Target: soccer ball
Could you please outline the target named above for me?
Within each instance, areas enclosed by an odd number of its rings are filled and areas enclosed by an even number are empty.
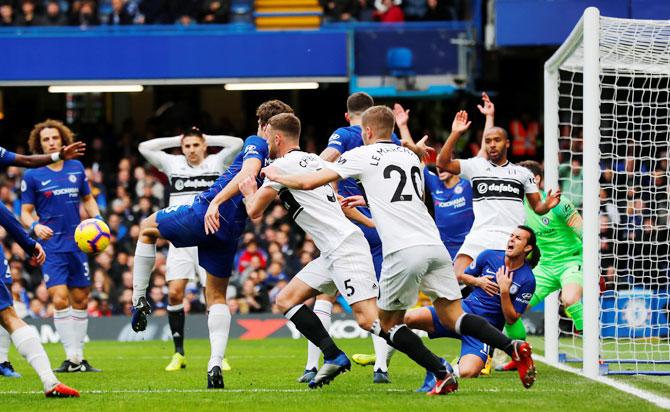
[[[74,236],[75,241],[80,249],[87,254],[93,254],[102,252],[107,248],[110,242],[110,230],[107,224],[103,220],[91,218],[83,221],[76,228]]]

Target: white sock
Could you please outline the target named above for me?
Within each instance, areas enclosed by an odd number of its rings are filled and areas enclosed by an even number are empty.
[[[331,319],[332,303],[324,300],[317,300],[314,305],[313,311],[320,320],[326,330],[329,331],[331,324]],[[321,352],[319,347],[308,341],[307,360],[305,370],[318,369]]]
[[[4,328],[0,326],[0,363],[8,362],[8,354],[10,347],[11,342],[10,335]]]
[[[386,342],[386,340],[374,334],[371,334],[374,349],[376,358],[373,371],[381,370],[383,372],[387,372],[390,359],[395,350]]]
[[[214,304],[209,309],[208,320],[208,324],[211,352],[210,359],[208,365],[208,371],[212,369],[215,365],[221,367],[222,362],[224,357],[228,339],[231,321],[231,316],[229,308],[226,304]]]
[[[75,358],[74,343],[74,327],[71,314],[71,309],[69,306],[68,308],[54,311],[54,323],[56,331],[58,334],[65,351],[67,359],[71,360]]]
[[[133,271],[133,297],[132,295],[133,304],[136,305],[140,297],[145,297],[151,276],[151,272],[155,264],[156,250],[155,244],[149,244],[138,241],[136,246]]]
[[[75,360],[71,360],[75,363],[80,363],[84,358],[84,342],[87,334],[88,318],[87,310],[76,309],[72,308],[71,311],[73,330],[73,349]]]
[[[59,382],[51,369],[50,363],[46,353],[41,345],[39,337],[36,331],[31,327],[27,325],[14,331],[11,336],[12,341],[20,354],[28,361],[39,376],[44,386],[45,391],[49,390]]]

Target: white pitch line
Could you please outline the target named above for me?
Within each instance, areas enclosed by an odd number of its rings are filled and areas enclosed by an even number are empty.
[[[616,389],[630,394],[652,403],[664,409],[670,409],[670,399],[645,390],[640,389],[625,383],[604,376],[600,376],[592,380],[610,386]],[[564,371],[576,374],[583,377],[588,378],[582,374],[580,369],[575,368],[562,364],[557,364],[551,363],[543,356],[533,354],[533,359],[537,360],[551,367]]]
[[[141,390],[143,389],[134,390],[130,389],[126,390],[89,390],[79,391],[83,394],[154,394],[175,393],[263,393],[289,393],[312,392],[315,390],[309,389],[260,389],[225,389],[221,390],[203,389],[151,389]],[[41,391],[0,391],[0,395],[21,395],[44,394]],[[386,392],[410,392],[412,391],[401,389],[387,389]]]

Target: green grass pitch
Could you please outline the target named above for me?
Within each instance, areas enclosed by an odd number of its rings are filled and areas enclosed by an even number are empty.
[[[38,377],[13,348],[9,358],[23,377],[19,379],[0,378],[0,411],[126,411],[197,411],[218,410],[241,411],[320,411],[398,411],[462,410],[529,411],[626,410],[643,411],[656,409],[653,405],[623,392],[538,363],[539,376],[535,386],[529,390],[523,389],[516,373],[495,373],[490,377],[460,381],[459,392],[448,396],[431,397],[413,392],[423,380],[423,372],[404,355],[396,353],[390,367],[391,385],[372,385],[372,369],[353,365],[351,372],[339,376],[333,383],[319,390],[311,390],[295,381],[304,368],[306,340],[271,339],[259,341],[231,340],[226,354],[234,370],[224,374],[226,389],[214,391],[206,389],[206,367],[210,344],[205,340],[186,340],[188,367],[178,372],[167,372],[163,370],[171,355],[172,343],[152,341],[128,343],[112,342],[91,342],[86,345],[86,356],[92,365],[104,369],[104,373],[62,374],[60,380],[82,391],[81,399],[45,399]],[[439,354],[446,354],[450,361],[459,353],[459,342],[445,339],[426,343]],[[371,339],[339,340],[340,347],[349,354],[371,352]],[[61,345],[51,344],[46,347],[54,367],[64,359]]]

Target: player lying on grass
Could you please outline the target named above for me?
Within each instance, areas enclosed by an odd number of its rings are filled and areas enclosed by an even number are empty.
[[[146,291],[155,261],[157,239],[161,237],[167,239],[177,247],[198,247],[199,264],[207,271],[206,294],[211,352],[207,370],[208,388],[224,388],[222,366],[230,328],[231,314],[226,302],[226,293],[239,238],[247,223],[247,214],[238,187],[239,183],[248,177],[257,178],[260,171],[268,160],[268,148],[262,132],[268,121],[275,114],[293,112],[289,105],[277,100],[271,100],[260,105],[257,111],[258,123],[258,134],[247,138],[242,149],[226,172],[219,177],[209,189],[196,196],[192,204],[168,207],[151,215],[141,223],[141,232],[136,248],[133,275],[133,315],[131,321],[132,328],[137,332],[146,328],[150,307],[146,297]]]
[[[255,179],[247,178],[238,186],[245,197],[247,213],[252,219],[260,217],[278,195],[293,220],[308,234],[312,236],[320,252],[320,256],[305,266],[278,295],[276,303],[285,315],[305,337],[323,352],[324,364],[309,382],[309,387],[314,388],[327,384],[340,374],[350,369],[351,364],[348,358],[335,344],[314,312],[302,303],[322,293],[334,295],[339,291],[349,304],[360,327],[369,331],[377,317],[376,297],[378,290],[373,263],[369,248],[361,230],[346,217],[331,186],[326,184],[311,190],[292,190],[268,178],[258,190]],[[322,169],[325,163],[319,156],[302,151],[299,146],[300,120],[292,114],[280,114],[270,118],[264,134],[268,140],[270,157],[274,159],[273,168],[291,174],[311,172]],[[368,218],[355,209],[348,209],[348,217],[364,222]]]
[[[469,296],[461,301],[461,306],[464,312],[481,316],[500,331],[506,323],[512,323],[519,319],[528,304],[535,289],[535,281],[532,270],[540,257],[534,232],[529,227],[519,226],[513,232],[508,241],[506,250],[486,250],[479,254],[477,258],[464,272],[475,277],[486,276],[498,286],[499,293],[492,296],[477,287]],[[405,316],[405,323],[412,328],[427,331],[430,338],[448,337],[461,339],[461,354],[454,372],[462,378],[477,377],[485,366],[489,351],[489,345],[471,336],[461,336],[444,326],[440,321],[434,307],[411,310]],[[429,391],[436,379],[428,370],[424,385],[418,391]]]
[[[554,291],[561,290],[561,301],[567,314],[573,321],[576,330],[580,332],[583,328],[583,309],[581,300],[583,280],[582,263],[582,218],[570,200],[564,197],[559,204],[548,213],[542,216],[536,215],[526,201],[526,224],[534,230],[537,236],[538,246],[542,252],[542,257],[534,271],[537,287],[528,306],[529,309],[541,302]],[[515,322],[509,322],[505,327],[506,334],[514,339],[525,339],[526,333],[523,323],[520,319]],[[536,161],[524,161],[519,164],[531,171],[539,188],[543,188],[542,179],[543,173],[542,166]],[[511,361],[504,366],[500,370],[513,370],[517,367],[516,362]],[[540,195],[544,198],[547,194],[541,190]]]
[[[286,175],[272,166],[264,169],[267,178],[292,189],[309,190],[340,179],[352,177],[360,180],[364,188],[373,219],[381,237],[384,257],[380,281],[379,314],[380,321],[373,325],[372,332],[385,338],[395,348],[405,353],[414,361],[437,376],[437,382],[430,394],[445,394],[457,390],[458,384],[444,363],[423,344],[422,340],[403,323],[405,311],[414,305],[420,289],[432,299],[442,323],[461,334],[470,335],[503,350],[515,359],[523,361],[522,383],[528,388],[534,381],[534,367],[529,343],[519,341],[513,342],[481,317],[464,313],[459,302],[461,295],[450,258],[437,229],[422,200],[423,181],[419,158],[407,148],[394,145],[390,139],[395,123],[392,111],[385,106],[375,106],[365,111],[362,117],[362,128],[365,145],[343,154],[337,163],[326,163],[323,169],[310,173]],[[361,206],[351,202],[350,206]]]

